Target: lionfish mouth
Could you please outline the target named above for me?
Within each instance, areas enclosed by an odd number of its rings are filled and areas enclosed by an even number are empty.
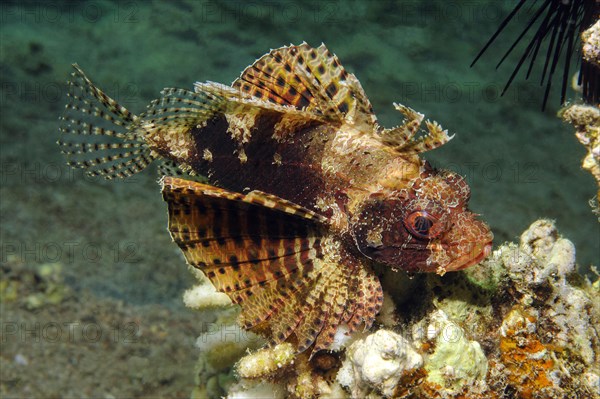
[[[489,256],[492,251],[492,242],[490,241],[485,243],[480,243],[474,244],[473,249],[466,254],[462,256],[457,258],[447,265],[445,268],[446,271],[457,271],[462,270],[471,266],[479,263]]]

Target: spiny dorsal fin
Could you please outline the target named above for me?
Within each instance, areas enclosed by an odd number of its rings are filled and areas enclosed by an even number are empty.
[[[442,146],[454,137],[448,135],[447,130],[443,130],[437,122],[433,121],[425,121],[427,131],[421,136],[417,138],[416,135],[420,130],[424,115],[417,112],[403,105],[394,103],[394,107],[405,116],[404,124],[391,129],[382,129],[376,133],[376,136],[381,143],[397,152],[402,153],[412,154],[425,152]]]
[[[349,114],[354,119],[361,119],[354,116],[362,113],[366,115],[365,121],[374,124],[375,120],[371,106],[358,81],[352,74],[347,73],[335,55],[331,53],[323,44],[317,48],[312,48],[306,43],[296,46],[292,45],[273,50],[259,59],[255,63],[244,70],[239,78],[231,85],[243,92],[270,102],[288,105],[324,116],[330,122],[343,122]]]
[[[335,55],[330,53],[324,44],[315,49],[304,43],[297,46],[292,45],[273,50],[259,59],[255,63],[244,70],[239,78],[232,83],[238,98],[253,98],[264,102],[302,110],[316,118],[332,123],[345,123],[374,125],[376,121],[371,105],[357,79],[351,74],[347,73]]]
[[[213,82],[200,83],[196,81],[194,90],[198,93],[209,93],[216,96],[220,96],[225,99],[220,109],[227,119],[231,134],[239,140],[241,145],[246,143],[251,135],[256,118],[265,113],[275,113],[280,114],[280,120],[274,127],[274,137],[278,138],[291,137],[294,133],[310,126],[328,121],[321,115],[302,110],[290,105],[266,101],[225,85]]]
[[[141,119],[119,104],[94,85],[77,64],[72,64],[75,70],[72,74],[72,79],[68,81],[69,91],[67,95],[69,100],[65,107],[65,112],[61,119],[59,146],[68,159],[68,164],[73,167],[86,169],[87,174],[93,176],[102,176],[108,179],[119,177],[127,177],[144,169],[154,158],[144,138],[145,133],[139,126]]]

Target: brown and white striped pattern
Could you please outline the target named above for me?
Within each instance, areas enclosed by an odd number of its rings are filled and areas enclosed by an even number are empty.
[[[230,192],[208,185],[167,177],[163,181],[163,195],[169,206],[169,229],[174,240],[181,248],[189,264],[205,272],[217,289],[230,295],[233,300],[239,303],[247,300],[270,283],[283,279],[293,279],[294,275],[303,276],[312,270],[314,260],[321,258],[320,239],[325,219],[311,211],[272,196],[257,192],[246,195]],[[258,320],[249,320],[250,325]]]
[[[181,248],[189,264],[203,271],[219,291],[224,292],[242,307],[240,323],[246,329],[267,327],[272,343],[278,343],[291,339],[297,343],[300,352],[315,344],[314,350],[327,349],[331,344],[340,323],[348,323],[353,331],[360,324],[371,325],[381,305],[381,288],[375,276],[365,270],[366,265],[352,257],[341,256],[340,243],[327,232],[327,220],[322,216],[276,196],[255,191],[245,195],[231,192],[208,185],[166,176],[162,181],[164,198],[169,207],[169,230],[174,240]]]

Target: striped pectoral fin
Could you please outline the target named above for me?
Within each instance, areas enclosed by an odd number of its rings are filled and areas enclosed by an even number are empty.
[[[298,350],[302,352],[310,347],[315,341],[319,339],[324,329],[327,331],[333,326],[337,325],[340,321],[335,319],[335,315],[331,311],[333,307],[333,300],[342,287],[348,284],[340,265],[336,263],[326,263],[321,268],[320,275],[315,280],[313,285],[302,309],[304,316],[303,323],[299,325],[295,332],[298,342]]]
[[[297,270],[284,278],[278,280],[261,283],[251,289],[244,290],[239,293],[242,310],[239,319],[240,325],[247,329],[251,329],[267,322],[273,341],[279,343],[285,341],[301,319],[298,310],[302,305],[307,292],[310,288],[310,275],[313,265],[309,264],[301,270]],[[288,321],[283,332],[274,327],[278,324],[274,321],[282,318]]]
[[[314,350],[330,348],[340,324],[346,322],[353,331],[361,324],[370,327],[382,303],[381,287],[376,276],[359,261],[346,255],[340,262],[331,260],[327,254],[338,247],[334,237],[327,235],[327,220],[322,216],[288,201],[263,192],[254,191],[246,195],[232,192],[204,184],[166,176],[162,181],[164,198],[169,204],[169,229],[174,240],[181,248],[189,264],[203,271],[219,291],[226,293],[234,302],[241,305],[240,324],[247,329],[257,329],[270,333],[272,344],[290,340],[297,342],[299,353],[314,345]]]
[[[363,275],[355,269],[363,266],[361,263],[348,261],[342,264],[325,260],[317,260],[311,272],[307,273],[301,289],[296,289],[286,295],[286,299],[283,306],[274,312],[269,321],[272,334],[271,341],[276,344],[292,338],[298,344],[298,351],[302,352],[312,347],[311,353],[330,348],[334,342],[337,330],[344,321],[345,312],[350,303],[353,275],[357,274]],[[375,315],[379,309],[373,308]]]
[[[348,325],[348,334],[356,331],[360,325],[364,325],[365,329],[369,329],[372,325],[381,308],[383,299],[380,281],[365,263],[347,254],[341,257],[340,264],[330,264],[328,268],[323,268],[324,271],[314,285],[302,311],[307,322],[300,326],[296,333],[299,344],[299,350],[304,350],[313,344],[312,353],[330,348],[334,342],[338,330],[344,322]]]
[[[379,312],[383,303],[383,291],[379,279],[370,268],[366,267],[357,268],[357,273],[353,276],[351,296],[351,304],[346,311],[343,320],[348,324],[350,332],[356,331],[360,325],[364,325],[364,329],[368,329],[373,325],[376,316]]]
[[[237,303],[243,302],[247,296],[261,291],[263,286],[269,282],[283,280],[288,282],[298,274],[306,273],[312,266],[312,260],[320,255],[318,244],[318,238],[311,237],[299,238],[267,238],[257,239],[253,237],[238,237],[221,243],[219,239],[204,241],[186,246],[184,252],[189,263],[205,272],[217,289],[229,294],[233,301]]]
[[[323,327],[315,342],[314,352],[321,350],[327,349],[334,343],[336,332],[343,320],[344,311],[348,305],[350,283],[350,276],[353,269],[344,267],[342,271],[344,275],[343,278],[343,283],[337,285],[336,289],[329,292],[327,297],[324,303],[331,304],[327,311],[326,316],[327,322]]]
[[[318,257],[306,262],[299,268],[279,279],[262,283],[236,292],[239,297],[233,301],[241,304],[243,310],[240,319],[242,325],[247,329],[267,325],[271,335],[270,340],[273,345],[289,340],[297,343],[298,351],[302,352],[312,347],[311,353],[331,348],[341,324],[346,323],[351,334],[362,325],[366,329],[371,327],[382,306],[383,297],[380,283],[376,275],[359,261],[345,258],[343,265]]]
[[[216,288],[230,296],[233,301],[242,305],[242,318],[246,327],[250,327],[267,319],[282,306],[286,296],[301,290],[308,275],[313,271],[315,262],[323,256],[321,249],[321,235],[326,229],[326,218],[300,206],[271,195],[256,191],[245,195],[231,192],[205,184],[166,176],[162,181],[164,199],[168,203],[169,217],[169,230],[174,240],[181,248],[189,264],[205,272]]]

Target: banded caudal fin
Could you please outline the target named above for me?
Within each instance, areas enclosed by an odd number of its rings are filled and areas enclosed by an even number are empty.
[[[65,112],[61,119],[59,146],[68,159],[68,163],[71,167],[86,169],[86,173],[91,176],[101,176],[107,179],[118,177],[127,177],[144,169],[154,158],[144,138],[144,131],[140,126],[140,118],[119,104],[94,85],[77,64],[73,64],[75,70],[72,74],[72,79],[68,81],[69,91],[67,95],[69,100],[65,107]]]
[[[348,259],[341,262],[338,256],[339,242],[327,234],[327,220],[322,216],[283,199],[256,190],[245,195],[198,183],[166,176],[162,181],[164,198],[169,208],[169,228],[172,237],[182,250],[188,263],[204,272],[218,290],[227,294],[233,301],[241,306],[240,324],[246,328],[269,331],[272,344],[290,340],[296,343],[300,352],[314,345],[315,350],[330,348],[339,324],[347,323],[351,331],[361,324],[370,325],[381,304],[381,290],[378,279],[367,271],[362,263]]]

